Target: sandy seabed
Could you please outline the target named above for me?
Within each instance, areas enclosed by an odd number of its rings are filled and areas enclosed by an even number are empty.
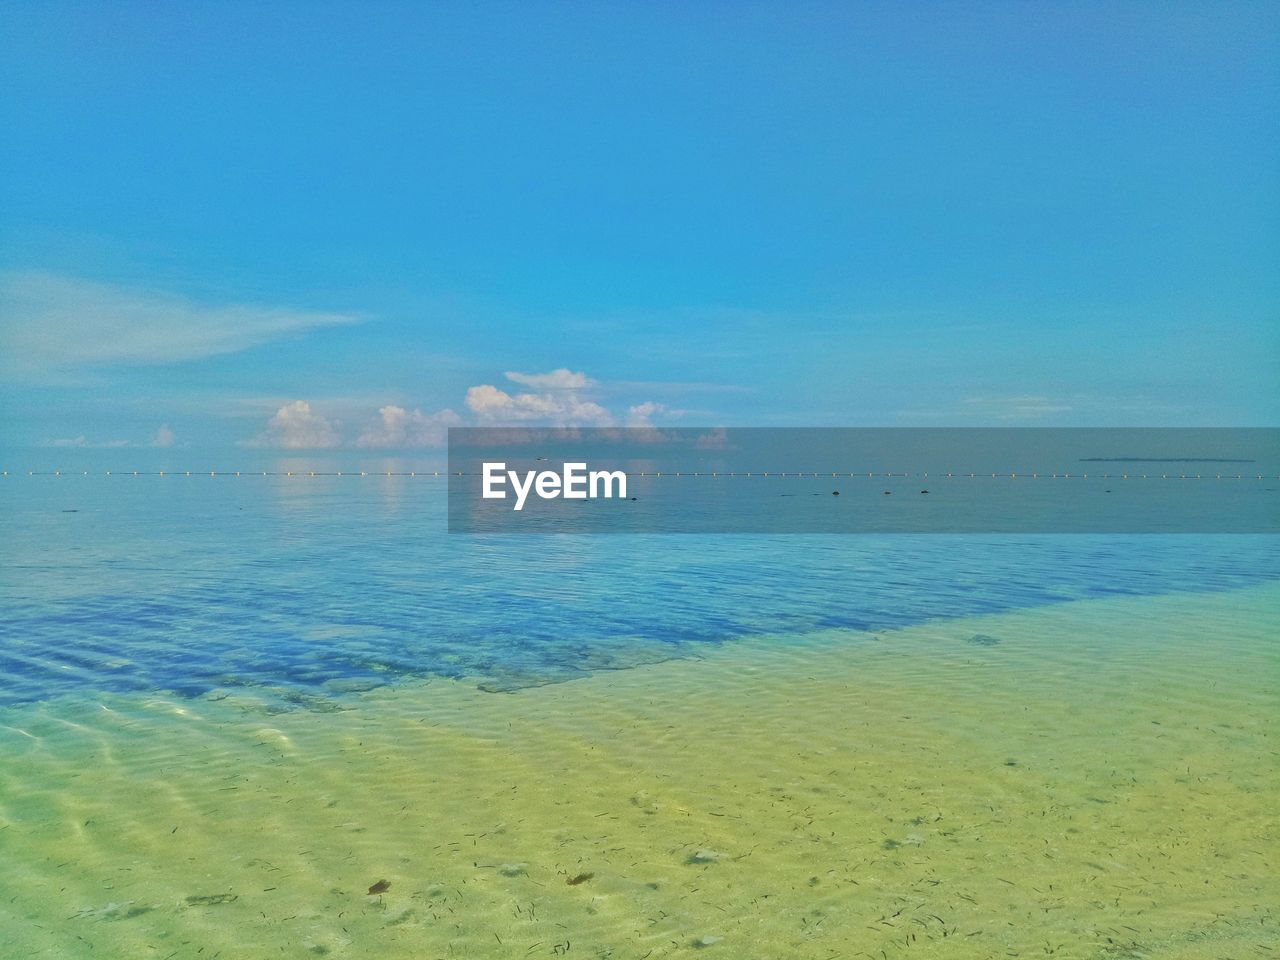
[[[703,656],[598,673],[582,680],[498,694],[444,679],[304,698],[290,711],[252,690],[223,690],[195,700],[155,695],[62,699],[0,712],[0,956],[7,958],[133,958],[732,957],[736,958],[921,957],[1255,958],[1280,956],[1280,765],[1275,737],[1280,718],[1280,584],[1231,592],[1093,600],[868,634],[847,631],[745,640],[707,648]]]

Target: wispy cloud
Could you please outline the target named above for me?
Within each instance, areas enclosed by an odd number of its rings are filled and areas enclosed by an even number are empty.
[[[1013,425],[1061,425],[1064,421],[1079,426],[1106,424],[1118,418],[1132,422],[1136,418],[1147,420],[1181,415],[1185,416],[1189,408],[1185,405],[1170,404],[1143,394],[1064,393],[1057,394],[974,395],[959,400],[950,406],[942,405],[899,410],[892,415],[899,420],[954,425],[1008,424]]]
[[[0,374],[22,378],[74,367],[106,365],[153,365],[230,353],[311,330],[356,322],[354,315],[254,304],[204,304],[167,292],[117,286],[57,274],[30,271],[0,273]]]
[[[580,390],[595,386],[597,382],[581,372],[573,372],[566,368],[560,368],[543,374],[530,374],[508,371],[504,375],[508,380],[539,391],[566,390]]]
[[[137,441],[126,439],[92,440],[85,434],[69,437],[47,439],[39,442],[38,446],[49,448],[111,449],[151,447],[158,448],[166,448],[174,446],[177,438],[173,430],[166,424],[161,424],[149,440]]]
[[[979,414],[1005,420],[1034,420],[1057,414],[1070,412],[1078,405],[1078,400],[1060,399],[1037,395],[989,396],[964,398],[963,405]]]
[[[56,438],[43,441],[40,446],[56,448],[79,448],[91,446],[88,440],[84,433],[76,437],[70,438]]]
[[[734,384],[693,381],[628,381],[614,380],[605,385],[612,391],[626,391],[678,396],[697,393],[720,394],[750,394],[758,392],[758,388]]]

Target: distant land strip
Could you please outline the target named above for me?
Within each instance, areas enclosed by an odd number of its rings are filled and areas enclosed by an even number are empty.
[[[1215,458],[1195,457],[1090,457],[1088,458],[1080,458],[1080,462],[1126,462],[1173,463],[1255,463],[1254,459]]]

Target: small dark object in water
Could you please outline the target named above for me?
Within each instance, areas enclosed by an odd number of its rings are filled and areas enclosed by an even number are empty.
[[[631,497],[630,500],[632,501],[636,501],[639,499],[636,497]]]
[[[593,872],[584,872],[567,879],[566,883],[569,885],[578,885],[591,879],[595,876]]]
[[[836,490],[831,492],[833,496],[838,496],[840,495],[840,491]]]
[[[391,884],[388,880],[382,879],[373,884],[368,890],[368,895],[377,895],[385,892],[390,889]]]
[[[718,862],[724,859],[723,854],[713,850],[699,849],[691,854],[686,858],[685,863],[690,865],[699,864],[710,864]]]
[[[890,838],[883,841],[882,845],[883,849],[890,850],[898,848],[902,846],[900,842],[894,839]]]
[[[930,490],[924,489],[923,489],[919,492],[922,494],[928,494]]]
[[[886,490],[885,492],[884,490],[884,495],[891,495],[891,491]]]
[[[75,513],[79,512],[78,509],[64,509],[60,512],[67,513]]]
[[[234,902],[238,899],[238,894],[224,893],[223,894],[205,895],[195,895],[186,897],[186,904],[194,906],[202,906],[222,904]]]
[[[983,646],[993,646],[1000,643],[999,638],[984,634],[976,634],[966,638],[966,642],[971,644]]]

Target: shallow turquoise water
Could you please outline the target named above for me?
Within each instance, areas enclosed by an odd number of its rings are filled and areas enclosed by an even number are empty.
[[[475,537],[446,534],[445,480],[428,477],[8,477],[0,485],[5,617],[0,627],[0,704],[27,702],[81,690],[164,691],[196,696],[215,688],[251,686],[280,697],[284,708],[320,688],[327,696],[425,674],[474,678],[491,689],[509,689],[696,652],[700,647],[768,633],[782,642],[831,626],[871,630],[1106,595],[1217,591],[1280,578],[1280,546],[1268,536],[765,536]]]
[[[1266,956],[1275,951],[1275,630],[1280,550],[1268,536],[467,536],[446,534],[445,480],[432,477],[95,477],[6,477],[0,484],[4,617],[0,624],[0,842],[0,955],[31,957],[250,957],[619,956],[878,956],[1176,957]]]

